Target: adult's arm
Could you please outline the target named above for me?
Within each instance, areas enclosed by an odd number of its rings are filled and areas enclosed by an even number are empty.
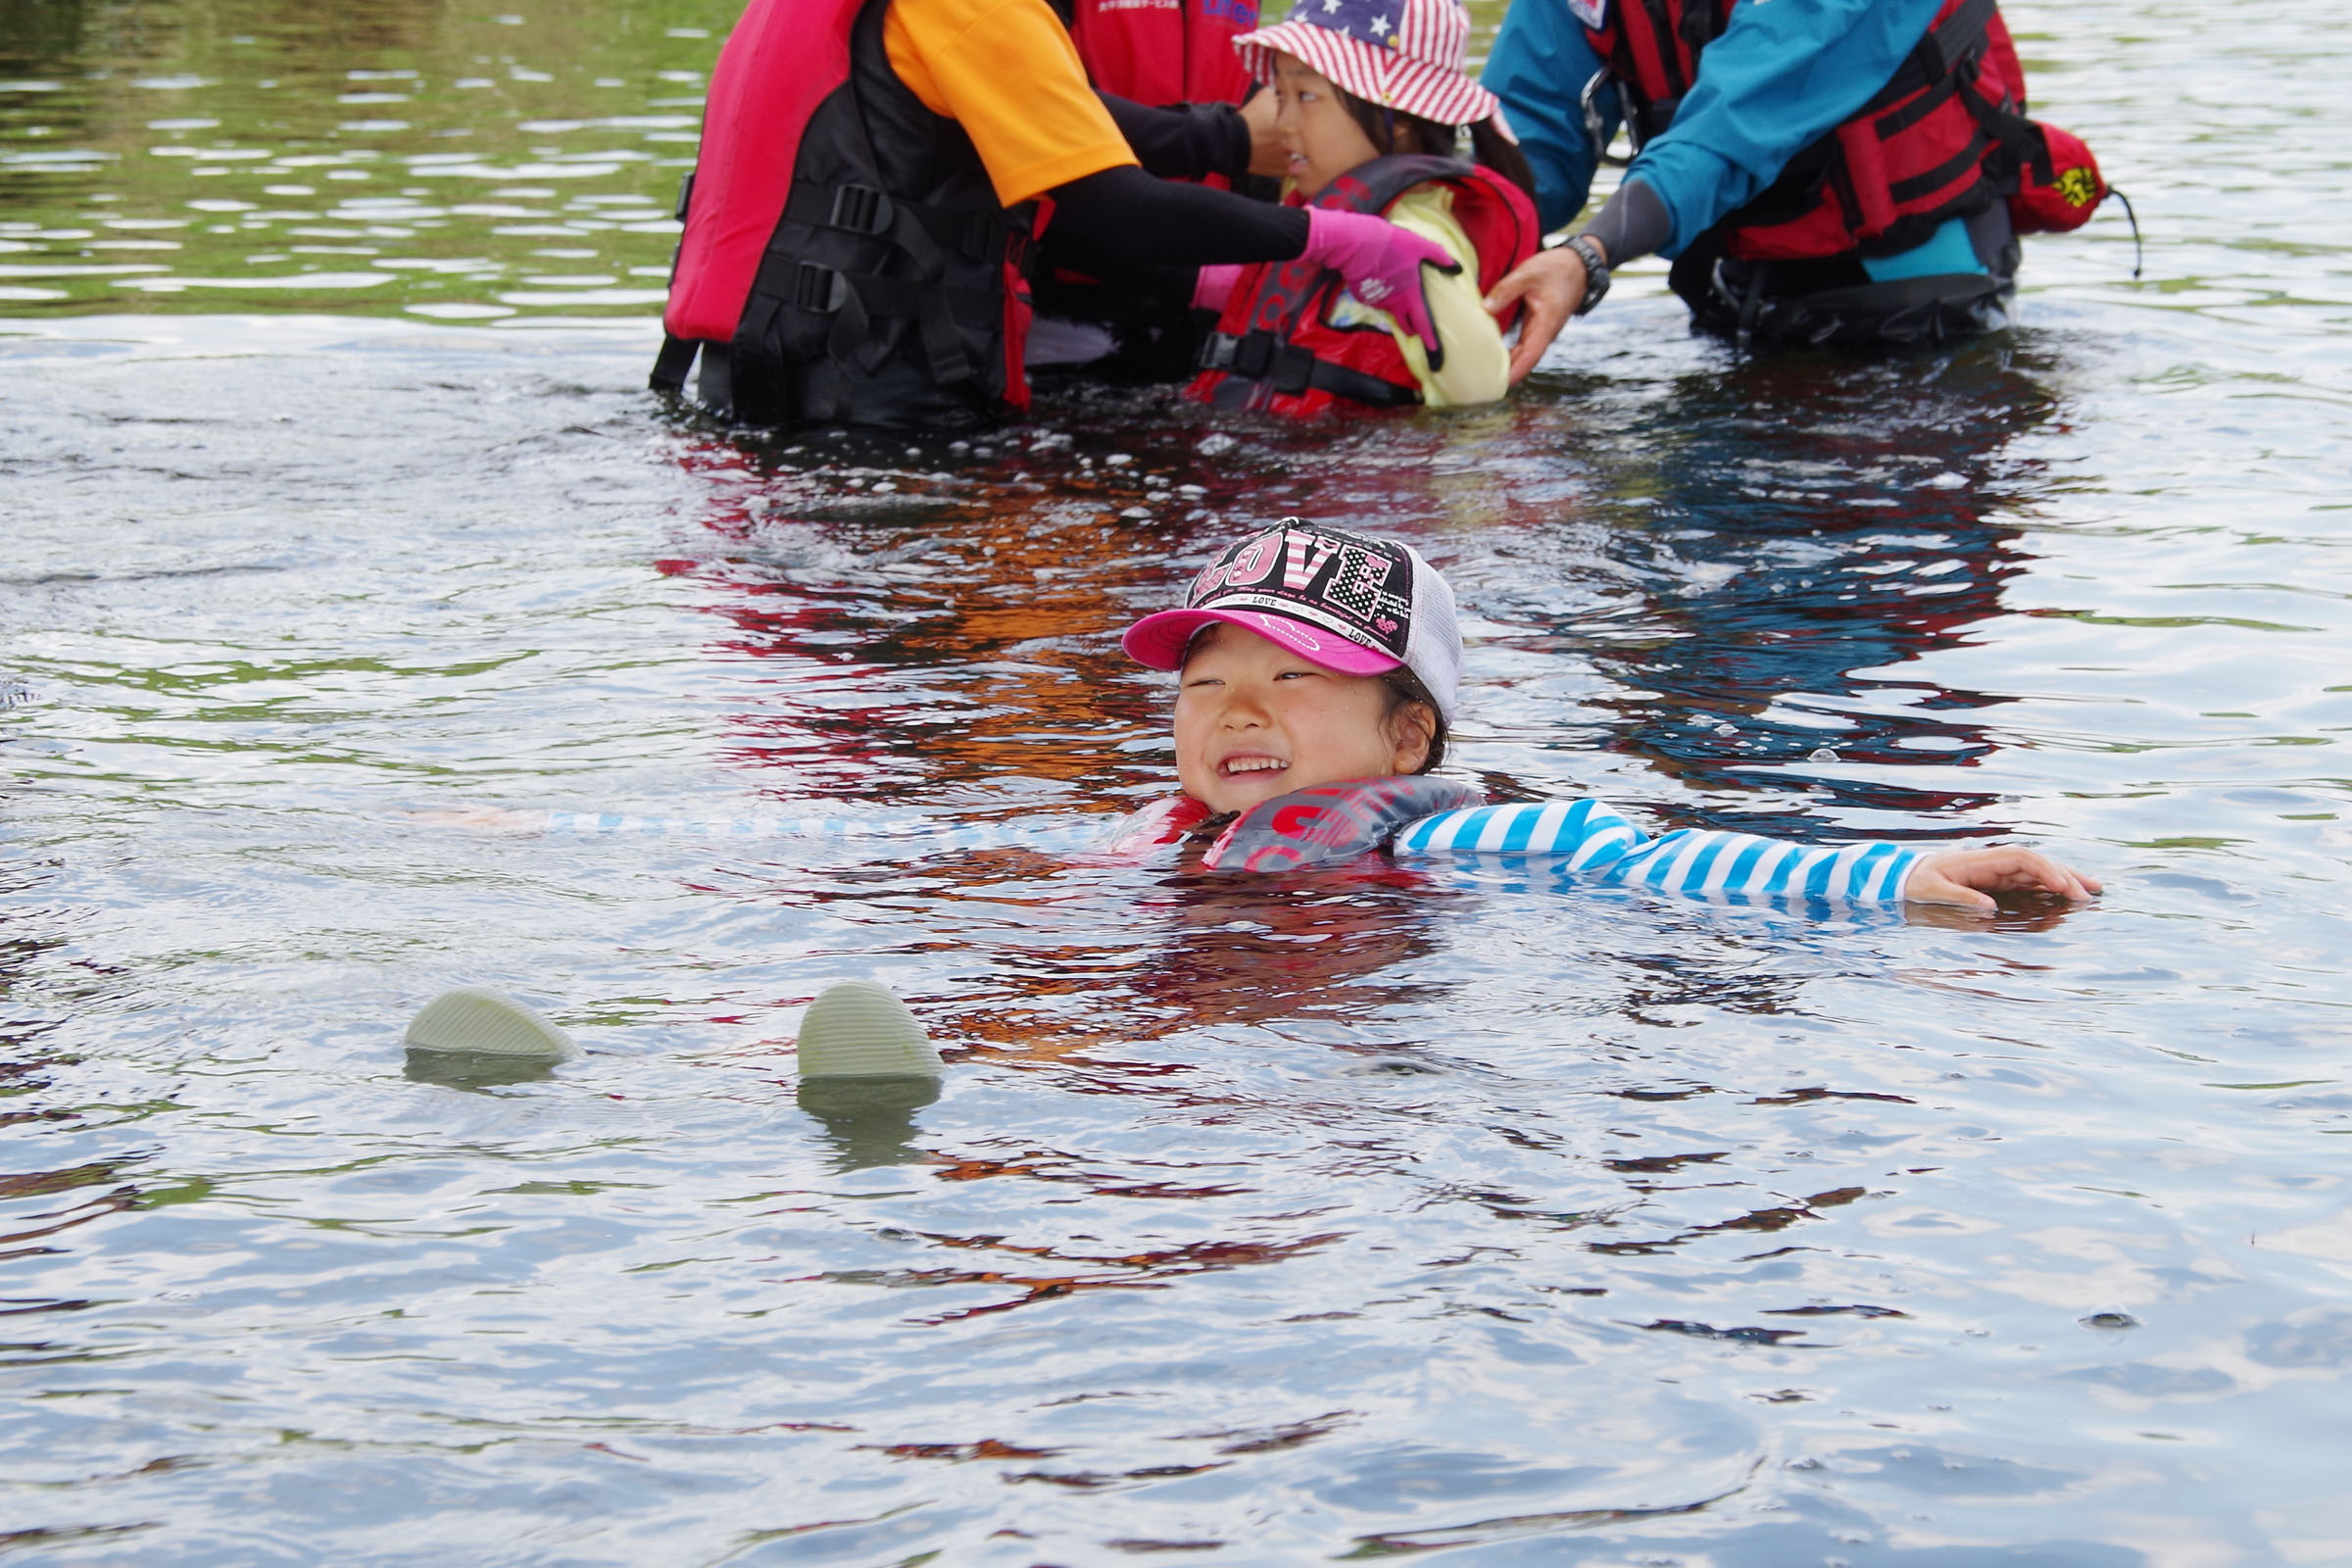
[[[1103,91],[1098,95],[1146,172],[1166,179],[1199,180],[1213,174],[1236,178],[1249,173],[1252,155],[1250,127],[1238,107],[1222,103],[1151,107]]]
[[[1424,268],[1456,274],[1463,266],[1446,247],[1376,216],[1332,209],[1281,207],[1217,190],[1154,179],[1132,165],[1098,172],[1053,189],[1055,211],[1046,238],[1065,263],[1089,270],[1152,263],[1182,267],[1301,259],[1338,270],[1356,299],[1390,313],[1403,329],[1421,338],[1433,361],[1442,361],[1443,348],[1426,300]]]
[[[1654,251],[1677,257],[1705,230],[1767,187],[1797,153],[1849,117],[1887,81],[1928,29],[1941,0],[1778,0],[1735,8],[1728,28],[1704,52],[1697,79],[1666,131],[1643,145],[1613,197],[1586,227],[1612,268]],[[1524,378],[1584,300],[1588,270],[1576,252],[1563,248],[1544,251],[1500,281],[1488,302],[1494,309],[1521,302],[1526,314],[1509,371],[1514,381]],[[1523,11],[1566,10],[1563,0],[1519,0],[1512,17]]]
[[[1308,242],[1309,220],[1307,210],[1256,201],[1225,191],[1154,178],[1139,167],[1102,170],[1051,190],[1055,212],[1047,234],[1057,251],[1083,270],[1090,261],[1116,267],[1145,263],[1197,267],[1214,264],[1292,260],[1301,255]]]
[[[1542,225],[1547,232],[1569,223],[1586,205],[1601,149],[1593,146],[1582,108],[1582,90],[1602,65],[1565,0],[1518,0],[1509,7],[1482,74],[1481,84],[1500,98],[1508,121],[1537,178],[1537,207]],[[1611,90],[1596,105],[1604,115],[1604,135],[1613,133],[1618,119],[1616,94]]]
[[[1394,312],[1428,342],[1436,341],[1421,295],[1420,266],[1458,267],[1444,250],[1371,216],[1335,211],[1289,211],[1217,190],[1154,180],[1137,166],[1133,152],[1088,82],[1068,34],[1045,0],[891,0],[882,35],[893,71],[927,108],[956,121],[969,135],[1001,202],[1009,207],[1047,193],[1054,197],[1065,254],[1092,254],[1107,262],[1187,266],[1306,258],[1340,270],[1359,298]]]
[[[1694,895],[1730,894],[1823,898],[1858,902],[1898,902],[1919,854],[1890,844],[1807,846],[1746,834],[1679,829],[1648,840],[1604,803],[1589,801],[1486,806],[1443,813],[1414,823],[1397,835],[1394,850],[1399,857],[1501,855],[1558,858],[1571,870],[1592,873],[1606,880]]]

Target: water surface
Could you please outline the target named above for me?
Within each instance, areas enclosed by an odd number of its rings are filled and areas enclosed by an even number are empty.
[[[1490,1563],[2205,1564],[2352,1557],[2341,1477],[2352,1284],[2345,1194],[2347,730],[2345,108],[2306,54],[2328,19],[2177,7],[2013,7],[2047,111],[2094,142],[2149,230],[2144,279],[2119,219],[2031,249],[2023,326],[1967,352],[1889,365],[1741,361],[1685,336],[1653,268],[1568,335],[1514,405],[1333,430],[1218,423],[1156,393],[1051,387],[1035,424],[974,444],[745,438],[665,411],[642,391],[673,180],[724,11],[686,4],[523,16],[374,3],[329,24],[262,5],[34,6],[10,13],[0,136],[8,320],[0,323],[0,922],[3,1550],[54,1562],[1282,1562],[1423,1555]],[[487,805],[737,818],[810,813],[1057,824],[1166,792],[1165,686],[1117,656],[1115,633],[1239,531],[1292,513],[1402,532],[1453,577],[1472,650],[1456,769],[1525,793],[1599,792],[1651,825],[2041,845],[2109,880],[2100,906],[1975,918],[1703,906],[1510,875],[1215,881],[1017,848],[920,854],[843,842],[537,837],[458,829],[426,813]],[[790,1043],[807,999],[848,973],[894,984],[948,1044],[952,1071],[933,1105],[802,1108]],[[407,1062],[399,1028],[430,994],[468,981],[531,998],[591,1048],[555,1073],[502,1083]]]

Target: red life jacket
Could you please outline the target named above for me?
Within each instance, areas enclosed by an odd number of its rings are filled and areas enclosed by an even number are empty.
[[[1825,258],[1852,251],[1874,256],[1894,255],[1925,243],[1946,220],[1970,216],[2006,200],[2019,232],[2080,225],[2107,191],[2087,151],[2077,138],[2025,118],[2025,74],[1994,0],[1945,0],[1923,38],[1889,81],[1850,118],[1795,156],[1768,189],[1726,219],[1729,254],[1746,260]],[[1586,30],[1624,95],[1628,127],[1637,146],[1666,129],[1697,75],[1703,48],[1727,28],[1736,0],[1611,0],[1602,27]]]
[[[1339,326],[1330,318],[1347,287],[1341,273],[1303,260],[1253,265],[1238,278],[1215,331],[1202,347],[1200,370],[1186,395],[1216,406],[1301,416],[1319,414],[1337,402],[1377,410],[1423,402],[1421,387],[1390,329],[1376,325]],[[1411,189],[1438,182],[1452,190],[1452,213],[1474,247],[1482,293],[1534,253],[1540,229],[1531,202],[1517,186],[1483,167],[1436,157],[1398,155],[1373,159],[1332,181],[1312,205],[1383,215]]]
[[[1258,26],[1258,0],[1078,0],[1070,31],[1091,79],[1102,90],[1152,107],[1179,103],[1241,102],[1251,82],[1231,40]]]
[[[953,121],[934,114],[891,71],[881,32],[890,0],[752,0],[712,69],[696,167],[681,194],[682,233],[663,319],[667,340],[652,380],[657,390],[678,390],[698,349],[704,351],[704,398],[756,422],[934,423],[1028,406],[1021,355],[1030,312],[1025,266],[1034,210],[1003,208],[968,135]]]

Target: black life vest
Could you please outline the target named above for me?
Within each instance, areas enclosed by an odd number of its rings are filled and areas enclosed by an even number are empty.
[[[2076,225],[2107,191],[2080,141],[2025,118],[2025,74],[1994,0],[1945,0],[1925,35],[1889,80],[1852,116],[1797,154],[1765,191],[1721,221],[1728,253],[1742,260],[1817,259],[1848,253],[1892,256],[1924,243],[1945,222],[2009,201],[2020,231]],[[1637,146],[1667,129],[1698,74],[1702,50],[1725,30],[1738,0],[1612,0],[1602,26],[1587,33],[1622,91],[1628,128]],[[2055,209],[2072,222],[2054,222],[2039,193],[2062,187],[2068,192]]]
[[[698,348],[704,353],[704,400],[752,423],[947,424],[1028,406],[1021,355],[1030,310],[1025,274],[1033,207],[1003,208],[970,138],[955,121],[933,114],[892,72],[881,35],[889,0],[753,0],[723,47],[710,80],[697,164],[681,201],[682,234],[663,321],[667,339],[652,379],[656,390],[678,391]]]
[[[1383,326],[1342,327],[1330,319],[1347,286],[1340,272],[1303,260],[1252,265],[1236,282],[1216,330],[1201,348],[1200,372],[1187,392],[1196,401],[1299,416],[1316,415],[1338,401],[1377,410],[1422,403],[1421,387],[1394,335]],[[1482,293],[1533,254],[1540,229],[1532,204],[1518,187],[1483,166],[1418,154],[1373,158],[1331,182],[1311,205],[1383,215],[1412,188],[1436,181],[1452,191],[1452,210],[1478,255],[1455,260],[1476,268]]]

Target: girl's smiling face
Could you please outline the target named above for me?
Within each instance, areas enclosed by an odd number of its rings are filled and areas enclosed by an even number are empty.
[[[1186,794],[1220,812],[1246,810],[1263,801],[1317,784],[1415,772],[1426,759],[1433,730],[1430,715],[1418,703],[1394,708],[1391,689],[1381,678],[1329,671],[1264,637],[1230,623],[1218,623],[1196,636],[1181,672],[1174,726],[1179,780]]]
[[[1295,57],[1274,53],[1277,135],[1288,155],[1288,172],[1300,196],[1312,199],[1341,174],[1378,156],[1378,149],[1344,104],[1335,85]]]

